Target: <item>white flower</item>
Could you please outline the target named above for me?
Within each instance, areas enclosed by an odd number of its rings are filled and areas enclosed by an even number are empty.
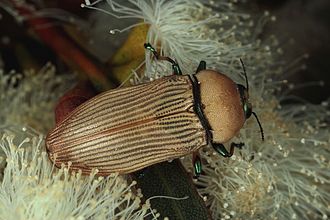
[[[22,74],[13,71],[9,73],[4,73],[2,69],[0,69],[0,106],[1,110],[0,115],[0,123],[3,125],[19,125],[32,127],[40,132],[47,132],[54,124],[54,110],[55,104],[60,96],[72,85],[73,79],[72,75],[55,75],[55,67],[50,64],[46,64],[38,73],[33,70],[26,71]]]
[[[2,167],[2,173],[0,189],[0,219],[22,219],[26,220],[31,219],[35,220],[40,219],[133,219],[143,219],[148,215],[152,214],[149,203],[143,206],[141,204],[141,197],[137,196],[132,191],[136,182],[129,183],[122,177],[115,174],[105,178],[101,177],[95,177],[96,171],[89,176],[84,177],[79,173],[69,173],[67,168],[62,168],[58,170],[51,164],[44,150],[43,136],[26,129],[19,131],[19,127],[10,127],[0,129],[1,140],[0,141],[0,150],[6,155],[2,158],[5,162]]]
[[[110,0],[103,4],[101,0],[93,2],[87,1],[82,6],[86,8],[94,9],[108,14],[118,19],[130,19],[135,18],[135,23],[124,28],[116,27],[110,18],[109,22],[110,32],[114,34],[121,33],[139,25],[146,24],[150,25],[147,37],[147,41],[155,46],[160,45],[160,50],[162,55],[171,57],[177,61],[185,74],[189,74],[194,73],[198,65],[201,60],[206,60],[209,68],[219,68],[224,72],[228,74],[237,73],[237,68],[240,68],[239,63],[239,57],[243,58],[248,52],[252,53],[258,47],[251,45],[248,39],[252,38],[250,28],[246,29],[243,25],[247,24],[251,25],[250,16],[247,14],[235,12],[233,5],[229,0],[219,4],[219,10],[215,13],[198,1],[177,0],[167,1],[162,0],[158,1],[152,0],[131,0],[125,3]],[[154,79],[172,73],[171,65],[165,61],[153,62],[154,58],[147,53],[145,77],[150,79]],[[253,56],[265,59],[264,54],[260,55],[260,49],[257,55],[255,52]],[[237,66],[232,66],[235,61]],[[242,42],[236,39],[241,38]],[[146,42],[141,42],[141,45]]]

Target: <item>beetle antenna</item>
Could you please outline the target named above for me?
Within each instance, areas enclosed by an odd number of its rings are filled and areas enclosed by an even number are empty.
[[[252,112],[252,113],[256,119],[259,126],[262,139],[263,142],[264,140],[264,134],[263,129],[259,120],[255,112]]]
[[[240,61],[243,69],[243,73],[245,77],[247,91],[248,93],[249,89],[248,80],[246,72],[245,66],[241,58],[240,57]]]

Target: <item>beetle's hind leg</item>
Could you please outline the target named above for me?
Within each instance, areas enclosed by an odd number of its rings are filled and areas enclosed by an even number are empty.
[[[162,56],[159,55],[155,48],[154,49],[150,43],[145,43],[144,46],[147,50],[151,51],[158,61],[159,60],[165,60],[171,63],[172,65],[172,67],[174,75],[182,75],[182,72],[177,62],[172,59],[168,57]]]
[[[224,146],[223,144],[217,143],[213,143],[212,146],[216,152],[220,154],[221,156],[226,157],[231,157],[234,153],[235,146],[236,147],[240,149],[244,146],[244,143],[231,143],[230,149],[229,153],[227,150]]]
[[[195,177],[199,177],[200,173],[201,175],[202,170],[202,166],[201,159],[200,155],[198,151],[194,151],[196,152],[193,152],[193,156],[192,161],[193,164]]]

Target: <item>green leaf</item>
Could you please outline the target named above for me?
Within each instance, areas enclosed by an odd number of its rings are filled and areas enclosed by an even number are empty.
[[[154,165],[134,174],[135,178],[138,183],[138,187],[141,188],[143,196],[147,199],[153,197],[157,198],[150,199],[151,207],[156,209],[161,215],[161,219],[167,217],[170,219],[181,220],[198,220],[211,219],[210,213],[206,207],[204,202],[198,193],[193,183],[190,175],[186,171],[178,159],[171,162],[165,162]],[[158,196],[163,196],[179,198],[188,197],[184,199],[158,198],[157,197]]]

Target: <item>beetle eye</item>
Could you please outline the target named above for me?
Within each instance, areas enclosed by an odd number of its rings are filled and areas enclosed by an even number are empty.
[[[248,92],[246,88],[242,85],[241,84],[237,84],[238,90],[240,94],[241,100],[243,106],[244,116],[245,114],[245,119],[247,119],[251,116],[252,112],[252,107],[251,103],[248,102]]]
[[[251,103],[244,103],[244,110],[245,118],[247,119],[251,116],[252,112],[252,107]]]

